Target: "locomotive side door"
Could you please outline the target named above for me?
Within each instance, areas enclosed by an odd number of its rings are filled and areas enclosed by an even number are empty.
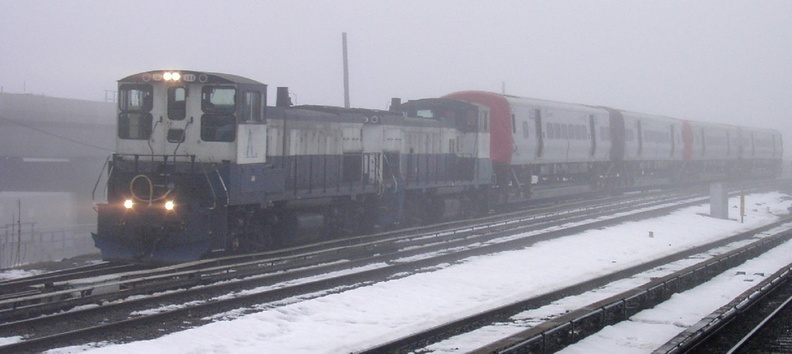
[[[266,121],[263,117],[263,112],[264,106],[262,93],[257,90],[245,90],[242,92],[241,105],[239,111],[239,127],[237,131],[237,137],[236,160],[238,164],[266,163],[266,158],[267,136]]]

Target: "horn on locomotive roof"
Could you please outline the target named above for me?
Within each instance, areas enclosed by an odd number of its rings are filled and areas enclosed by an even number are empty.
[[[288,87],[278,87],[277,89],[276,102],[276,106],[279,107],[287,108],[291,106],[292,104],[291,100],[289,96],[289,92]]]

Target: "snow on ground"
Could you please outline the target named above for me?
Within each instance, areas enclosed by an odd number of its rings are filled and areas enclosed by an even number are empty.
[[[38,275],[46,272],[42,270],[35,270],[13,269],[7,269],[0,271],[0,281],[11,280],[21,278]]]
[[[792,251],[792,242],[788,242],[761,256],[753,259],[718,276],[711,281],[688,291],[674,295],[667,301],[653,308],[638,313],[626,321],[605,328],[599,332],[561,351],[566,354],[583,353],[649,353],[672,339],[678,334],[757,284],[780,269],[790,264]]]
[[[164,336],[158,339],[125,344],[93,343],[89,345],[56,349],[49,353],[73,353],[85,351],[100,353],[344,353],[357,351],[444,323],[450,320],[538,295],[596,276],[609,273],[777,220],[777,215],[786,214],[789,203],[781,192],[747,196],[747,215],[743,224],[739,223],[738,198],[730,199],[730,221],[708,217],[709,205],[691,207],[651,220],[627,223],[599,230],[590,230],[577,235],[535,244],[525,249],[469,258],[459,264],[447,265],[434,271],[381,282],[373,285],[300,301],[290,301],[287,305],[266,307],[260,312],[239,316],[233,311],[222,321]],[[483,337],[468,338],[473,349],[483,342]],[[670,322],[659,316],[657,321]],[[456,351],[465,351],[464,347],[457,347]],[[627,332],[622,337],[633,336]]]

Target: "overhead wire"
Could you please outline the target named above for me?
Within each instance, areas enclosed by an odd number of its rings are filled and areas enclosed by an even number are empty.
[[[112,152],[114,150],[112,148],[108,148],[95,145],[76,140],[50,132],[37,128],[31,126],[23,123],[17,120],[12,119],[0,116],[0,120],[6,121],[40,133],[57,138],[63,140],[76,144],[97,149],[104,151]]]

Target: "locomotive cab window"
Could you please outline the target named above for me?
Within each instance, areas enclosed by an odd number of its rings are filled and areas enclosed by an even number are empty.
[[[150,137],[152,130],[152,116],[150,112],[153,106],[152,87],[146,84],[137,84],[135,85],[121,85],[119,88],[119,99],[118,136],[123,139],[132,139],[145,140]]]
[[[186,89],[183,87],[172,87],[168,89],[168,118],[172,120],[181,120],[185,119],[186,115]]]
[[[260,122],[261,120],[262,106],[261,93],[256,91],[245,91],[244,94],[244,98],[240,112],[240,117],[243,121],[247,121]]]
[[[235,118],[233,115],[223,114],[204,114],[201,119],[201,139],[205,141],[220,142],[230,142],[235,140],[236,130]]]
[[[420,118],[424,118],[431,119],[435,118],[435,116],[434,112],[430,109],[420,109],[416,111],[414,116]]]
[[[236,106],[236,89],[232,87],[212,86],[205,86],[202,90],[201,108],[206,113],[234,113]]]

